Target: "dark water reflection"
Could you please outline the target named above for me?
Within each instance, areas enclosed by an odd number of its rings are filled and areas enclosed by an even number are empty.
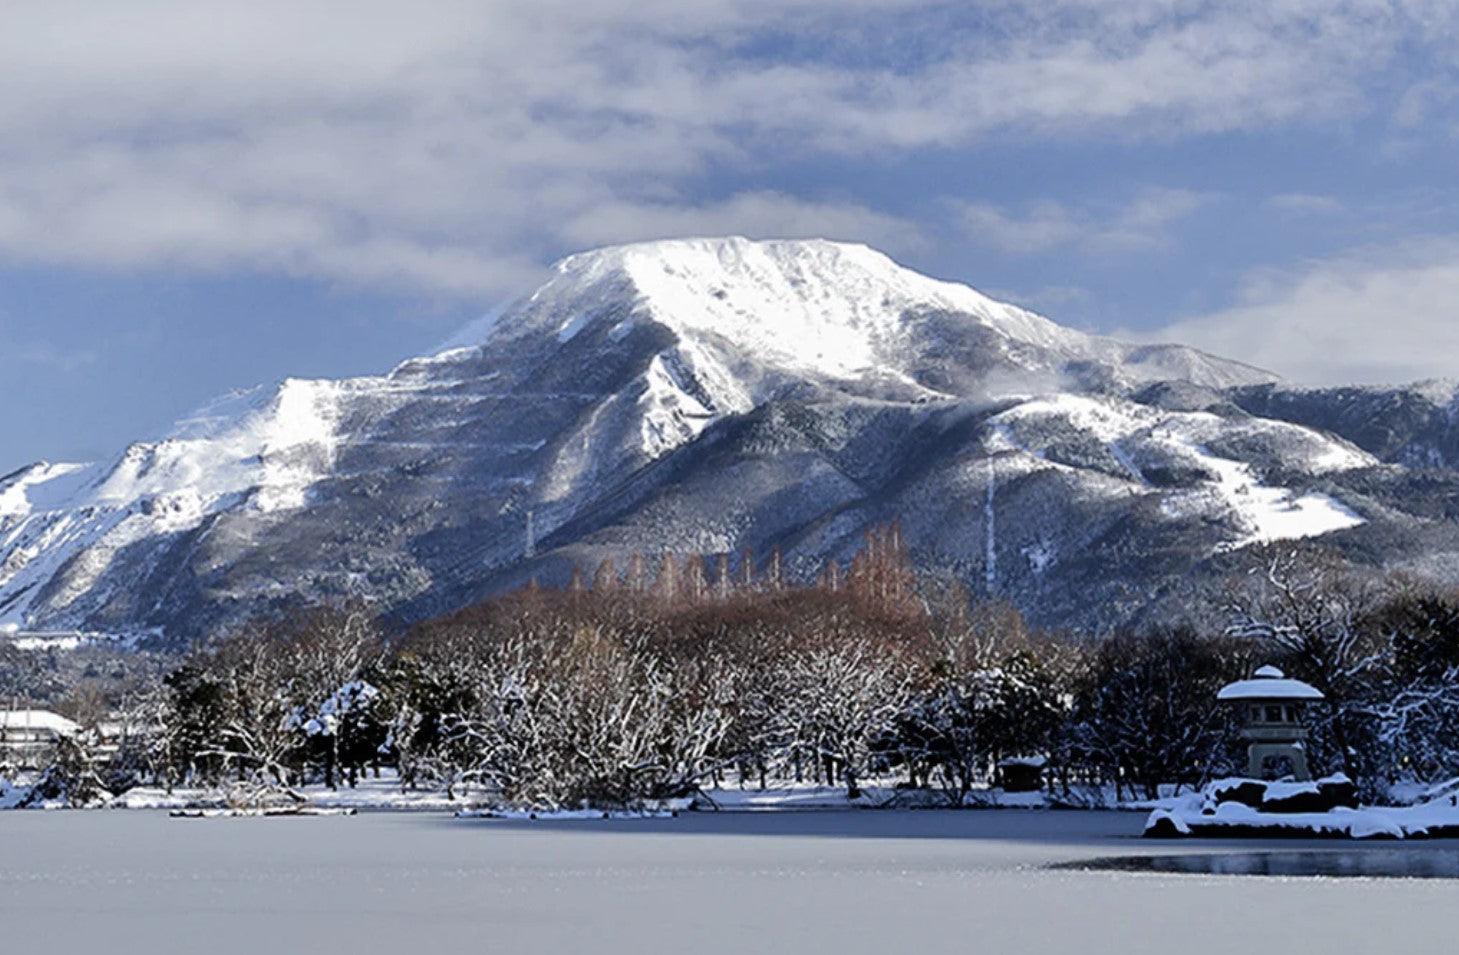
[[[1054,868],[1093,871],[1298,877],[1459,879],[1459,849],[1414,848],[1413,849],[1385,848],[1362,850],[1221,853],[1178,855],[1155,855],[1103,858],[1059,865]]]

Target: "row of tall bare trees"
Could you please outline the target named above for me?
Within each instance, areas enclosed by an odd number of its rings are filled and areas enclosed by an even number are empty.
[[[591,593],[600,601],[610,597],[651,598],[662,604],[681,606],[723,602],[748,593],[774,593],[790,590],[850,594],[860,605],[877,613],[911,612],[919,605],[917,578],[898,522],[869,528],[858,552],[846,566],[834,558],[826,560],[808,587],[789,581],[780,548],[772,548],[763,561],[757,561],[753,552],[745,551],[736,557],[724,552],[711,555],[666,553],[653,560],[637,552],[629,556],[621,569],[611,557],[601,561],[590,576],[574,566],[566,589],[569,594]]]

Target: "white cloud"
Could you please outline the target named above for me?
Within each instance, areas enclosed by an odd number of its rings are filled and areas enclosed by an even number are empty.
[[[580,245],[684,230],[780,234],[812,232],[891,243],[918,242],[915,227],[860,200],[770,192],[754,177],[786,161],[837,155],[908,155],[917,148],[964,145],[993,137],[1158,137],[1322,121],[1366,110],[1364,81],[1412,40],[1424,8],[1365,0],[1200,3],[1195,0],[996,0],[972,14],[943,0],[457,0],[243,3],[214,0],[17,0],[6,4],[0,51],[0,260],[59,262],[106,268],[268,269],[358,284],[404,285],[451,295],[481,296],[514,287],[542,261]],[[1171,213],[1157,198],[1151,208],[1091,231],[1078,210],[1025,213],[1024,245],[1145,243]],[[707,188],[715,167],[737,169],[736,189]]]
[[[1124,205],[1094,205],[1075,208],[1049,200],[1034,203],[1023,213],[1010,212],[991,203],[967,202],[955,204],[962,229],[972,242],[1016,254],[1037,253],[1072,245],[1086,252],[1111,253],[1149,249],[1167,240],[1170,226],[1195,212],[1214,197],[1188,190],[1164,188],[1148,188]]]
[[[1434,237],[1387,249],[1363,249],[1287,271],[1264,270],[1250,277],[1237,305],[1216,313],[1184,319],[1152,333],[1122,333],[1129,338],[1180,342],[1267,368],[1299,382],[1314,384],[1396,383],[1459,376],[1459,237]]]
[[[1400,97],[1392,113],[1392,122],[1400,129],[1411,130],[1429,121],[1436,115],[1449,113],[1459,95],[1459,83],[1448,77],[1441,79],[1428,79],[1412,84]]]

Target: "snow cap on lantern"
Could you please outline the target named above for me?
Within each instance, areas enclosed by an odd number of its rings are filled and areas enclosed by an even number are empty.
[[[1252,678],[1233,682],[1222,688],[1217,695],[1218,700],[1225,702],[1263,700],[1310,702],[1324,700],[1324,695],[1314,687],[1302,681],[1288,678],[1281,669],[1271,665],[1266,665],[1256,670]]]

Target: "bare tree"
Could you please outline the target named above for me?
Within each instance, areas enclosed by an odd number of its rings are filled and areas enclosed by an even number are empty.
[[[825,643],[789,653],[780,664],[780,671],[762,699],[769,734],[779,745],[782,760],[810,761],[823,771],[827,782],[834,785],[839,774],[851,799],[859,795],[859,781],[872,771],[876,744],[892,732],[898,716],[911,698],[912,670],[900,656],[859,643]]]
[[[722,601],[729,598],[732,587],[729,557],[728,553],[721,553],[718,558],[717,564],[716,585],[717,597]]]
[[[683,578],[684,595],[691,603],[699,603],[703,601],[707,593],[708,587],[707,575],[702,555],[696,553],[689,556],[685,559]]]
[[[679,571],[676,557],[671,553],[666,553],[663,557],[658,575],[655,582],[655,594],[658,599],[666,603],[672,603],[678,599],[680,592]]]
[[[592,587],[594,593],[601,595],[607,595],[616,591],[619,583],[617,571],[611,558],[605,558],[598,566],[593,576]]]

